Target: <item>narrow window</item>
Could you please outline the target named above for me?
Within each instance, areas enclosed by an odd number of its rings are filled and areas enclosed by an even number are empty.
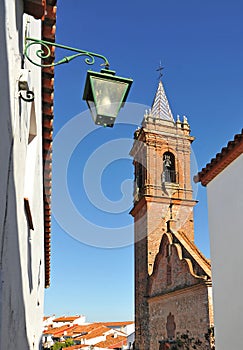
[[[142,189],[143,185],[143,167],[141,163],[137,163],[137,186],[139,189],[140,190]]]
[[[167,285],[171,285],[172,283],[171,269],[171,265],[169,264],[167,264]]]
[[[136,173],[135,180],[135,193],[138,194],[143,194],[144,192],[144,186],[146,174],[146,170],[144,166],[141,163],[137,162],[136,165],[136,170],[135,175]]]

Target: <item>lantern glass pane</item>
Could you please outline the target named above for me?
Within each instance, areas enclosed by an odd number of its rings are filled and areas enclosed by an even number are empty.
[[[96,106],[97,114],[103,116],[116,117],[121,107],[123,100],[125,94],[128,87],[127,83],[117,81],[107,80],[95,77],[91,77],[91,83],[93,92],[94,100]]]

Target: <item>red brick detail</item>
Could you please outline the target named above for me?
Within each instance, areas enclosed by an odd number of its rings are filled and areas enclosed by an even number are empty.
[[[43,178],[44,212],[44,236],[45,258],[45,286],[46,288],[50,286],[50,271],[51,249],[51,198],[52,176],[52,146],[53,124],[53,117],[54,119],[53,109],[54,93],[53,95],[54,85],[54,67],[50,67],[46,68],[42,68],[42,108],[43,140]],[[42,22],[42,39],[48,41],[55,42],[56,25],[56,0],[46,0],[46,11],[44,20]],[[55,46],[50,47],[52,53],[48,63],[50,64],[54,62],[55,56]]]
[[[55,39],[56,27],[54,26],[45,26],[43,29],[43,38],[48,41],[48,40],[50,41]],[[52,49],[53,51],[54,53],[54,48]]]

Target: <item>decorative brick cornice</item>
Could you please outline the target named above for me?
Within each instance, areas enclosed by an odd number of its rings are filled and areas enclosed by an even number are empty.
[[[214,158],[194,177],[194,182],[201,182],[202,185],[205,186],[211,181],[220,173],[232,162],[239,156],[243,153],[243,128],[240,134],[235,135],[234,140],[229,142],[226,147],[222,148],[221,152],[217,154],[215,158]]]
[[[202,279],[202,282],[191,286],[178,288],[177,290],[170,291],[166,291],[166,292],[150,296],[147,296],[147,300],[148,302],[152,302],[157,300],[166,299],[167,301],[168,297],[168,296],[173,297],[181,295],[187,295],[189,291],[194,292],[197,290],[204,289],[212,286],[212,282],[210,281],[203,281]]]
[[[42,122],[43,144],[43,178],[44,210],[44,238],[45,260],[45,286],[46,288],[50,286],[50,268],[51,246],[51,200],[52,178],[52,147],[53,125],[53,120],[54,116],[53,112],[54,92],[54,67],[50,67],[46,68],[42,68]],[[46,9],[45,16],[42,22],[42,39],[48,41],[55,42],[56,18],[56,0],[46,0]],[[52,54],[50,58],[49,64],[54,63],[55,54],[54,45],[51,49]]]
[[[31,15],[37,19],[44,19],[46,8],[46,0],[24,0],[24,12],[30,15]]]

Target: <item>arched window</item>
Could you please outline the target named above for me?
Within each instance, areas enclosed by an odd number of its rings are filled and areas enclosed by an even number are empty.
[[[165,182],[175,183],[177,182],[177,178],[175,168],[175,157],[173,153],[166,151],[163,155],[163,168],[162,181]]]
[[[135,180],[134,195],[135,201],[139,200],[141,196],[144,192],[144,185],[146,173],[146,169],[145,168],[140,162],[136,162],[135,165]]]
[[[136,168],[137,172],[136,177],[137,186],[139,189],[140,190],[142,189],[143,185],[143,168],[142,164],[138,162],[137,165],[137,170]]]

